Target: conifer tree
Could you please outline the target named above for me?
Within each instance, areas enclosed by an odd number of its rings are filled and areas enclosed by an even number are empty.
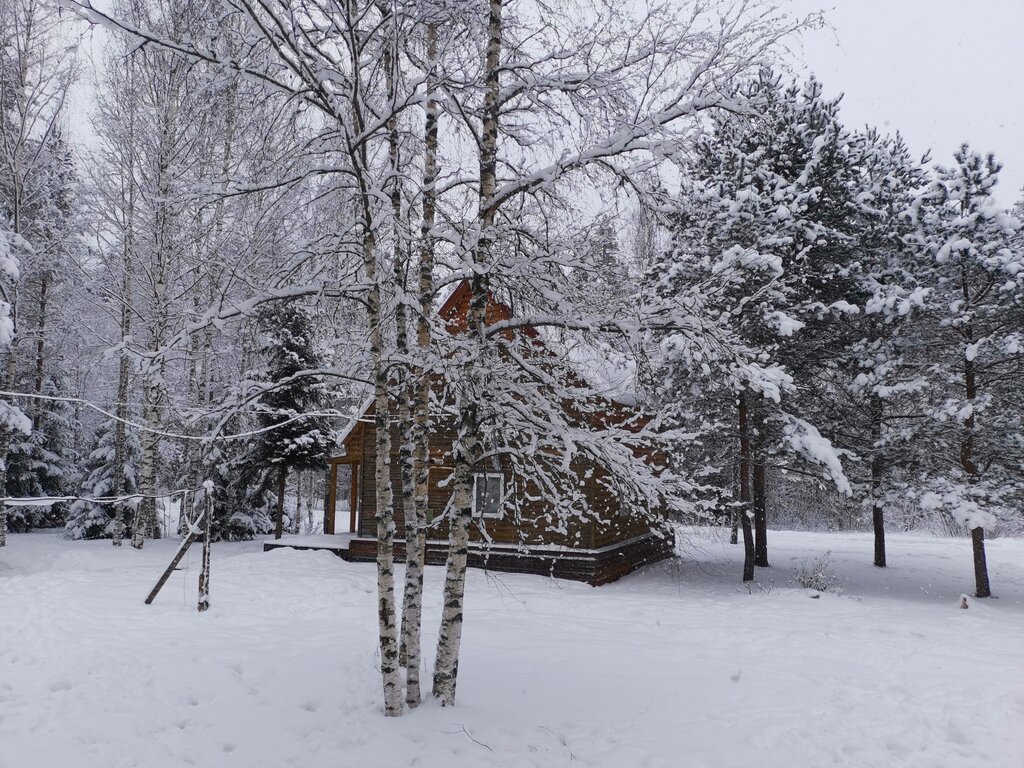
[[[96,446],[87,459],[85,468],[88,473],[82,484],[79,494],[82,498],[71,504],[65,526],[68,536],[75,539],[110,538],[114,536],[116,503],[100,503],[93,499],[112,498],[119,495],[130,496],[138,491],[137,468],[141,452],[141,447],[136,434],[131,431],[126,432],[124,461],[122,467],[117,467],[115,451],[116,429],[111,421],[100,423],[92,440]],[[117,473],[122,473],[123,481],[118,489]],[[122,511],[133,506],[122,502]],[[132,521],[128,515],[129,526]]]
[[[1021,223],[997,204],[992,194],[1001,168],[992,155],[983,156],[964,145],[956,152],[953,166],[936,168],[935,179],[913,205],[917,230],[911,239],[920,257],[913,262],[918,282],[928,288],[922,362],[931,384],[921,499],[924,508],[945,512],[971,531],[976,596],[991,596],[983,533],[1004,516],[1012,515],[1024,495],[1019,434],[1021,385],[1024,381],[1024,352],[1020,330],[1024,325],[1024,253],[1014,247]]]
[[[711,422],[699,416],[702,425],[733,423],[735,473],[708,467],[709,475],[736,477],[737,492],[730,493],[744,531],[745,560],[744,580],[753,579],[754,565],[767,565],[765,466],[773,455],[790,454],[820,465],[841,490],[850,491],[845,475],[830,440],[795,412],[820,425],[830,425],[828,392],[803,386],[803,382],[836,379],[834,350],[841,347],[847,332],[843,318],[853,309],[845,298],[856,285],[851,263],[853,239],[846,227],[855,178],[853,139],[838,120],[838,100],[825,100],[820,83],[812,78],[803,86],[786,84],[768,68],[735,93],[744,109],[718,116],[685,171],[672,249],[653,265],[649,277],[662,297],[683,293],[699,285],[706,311],[744,347],[749,358],[761,367],[725,381],[703,383],[702,394],[718,399]],[[767,364],[774,366],[773,396],[787,395],[778,408],[755,372]],[[704,366],[699,365],[683,378],[693,381]]]
[[[334,444],[334,436],[328,420],[322,415],[326,402],[324,387],[317,371],[324,367],[324,353],[317,347],[313,317],[293,301],[270,302],[261,311],[256,323],[263,335],[262,346],[264,361],[260,384],[265,390],[259,398],[260,424],[266,430],[258,436],[254,458],[278,469],[277,501],[274,534],[279,539],[283,531],[285,493],[288,475],[291,471],[321,467]]]
[[[859,457],[855,484],[856,496],[871,519],[874,541],[874,566],[886,567],[884,510],[905,496],[916,453],[912,449],[920,419],[919,396],[927,384],[917,368],[914,351],[919,342],[915,321],[926,291],[915,280],[912,262],[916,254],[904,243],[914,227],[907,214],[915,197],[922,191],[929,177],[920,162],[915,162],[901,136],[885,137],[872,128],[861,135],[857,143],[859,175],[855,207],[850,214],[851,230],[856,239],[857,292],[850,297],[859,311],[848,319],[858,339],[846,349],[850,362],[846,386],[835,393],[844,415],[844,445]]]

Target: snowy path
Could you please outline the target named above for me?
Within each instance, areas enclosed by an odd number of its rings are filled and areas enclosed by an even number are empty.
[[[197,552],[186,575],[175,574],[153,606],[143,606],[142,599],[171,555],[174,542],[147,543],[145,551],[116,551],[106,542],[68,542],[46,533],[11,536],[0,563],[0,768],[236,768],[563,766],[783,767],[886,766],[1024,768],[1024,540],[991,541],[988,554],[997,600],[976,602],[966,612],[955,607],[971,583],[969,541],[893,535],[887,571],[870,566],[871,541],[866,535],[771,533],[771,568],[759,571],[763,588],[750,591],[737,585],[739,548],[704,540],[677,563],[664,563],[600,589],[530,576],[471,574],[457,708],[446,711],[430,703],[396,722],[380,715],[376,667],[373,566],[347,563],[325,552],[259,551],[261,542],[218,545],[214,552],[211,611],[195,613]],[[793,568],[829,549],[845,593],[813,599],[791,584]],[[439,612],[440,568],[429,568],[426,614],[429,660]]]

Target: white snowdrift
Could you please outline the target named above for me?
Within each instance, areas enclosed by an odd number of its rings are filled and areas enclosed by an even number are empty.
[[[771,533],[772,568],[758,570],[762,585],[749,591],[738,584],[740,548],[709,539],[683,556],[599,589],[537,577],[471,572],[458,702],[453,710],[427,704],[397,721],[382,717],[375,645],[373,565],[349,564],[324,552],[259,552],[259,543],[217,545],[213,551],[212,608],[202,616],[195,611],[198,552],[184,574],[175,574],[152,607],[142,599],[170,557],[175,541],[148,542],[144,551],[116,550],[106,542],[69,542],[50,534],[14,535],[0,557],[0,768],[235,768],[562,766],[782,767],[851,766],[1024,766],[1024,683],[1020,662],[1024,629],[1024,540],[990,541],[989,563],[998,600],[972,602],[969,611],[956,606],[972,584],[969,541],[891,535],[888,570],[872,568],[869,535]],[[794,568],[828,550],[845,594],[811,595],[790,585]],[[426,606],[428,650],[435,637],[442,570],[429,568]]]

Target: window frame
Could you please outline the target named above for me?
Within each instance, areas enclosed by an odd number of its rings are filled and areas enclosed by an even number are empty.
[[[497,471],[481,471],[474,471],[473,478],[472,505],[472,519],[486,519],[499,520],[503,518],[503,509],[506,495],[505,492],[505,477],[503,472]],[[495,511],[490,513],[477,509],[477,495],[478,481],[482,477],[486,482],[496,478],[499,482],[499,493]]]

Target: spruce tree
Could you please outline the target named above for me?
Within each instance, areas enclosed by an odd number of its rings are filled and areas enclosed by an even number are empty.
[[[31,431],[14,439],[9,449],[7,487],[10,497],[34,498],[70,496],[76,492],[78,479],[77,460],[74,445],[74,437],[77,427],[74,411],[71,405],[62,400],[48,400],[38,407]],[[10,526],[17,530],[26,531],[35,528],[50,528],[63,525],[68,509],[67,502],[57,501],[49,505],[34,505],[10,508]],[[43,386],[43,396],[57,397],[61,389],[49,378]]]
[[[284,522],[284,500],[288,474],[292,471],[322,467],[335,443],[329,420],[321,414],[327,404],[322,377],[315,372],[324,367],[325,354],[317,347],[313,319],[309,312],[294,302],[276,301],[262,309],[257,319],[257,326],[262,335],[261,346],[264,365],[257,384],[264,390],[258,401],[259,422],[264,431],[255,439],[252,459],[277,470],[277,502],[274,533],[276,539],[282,536]]]
[[[115,503],[99,503],[93,499],[114,498],[117,493],[115,446],[115,426],[113,422],[107,421],[100,424],[93,437],[95,448],[88,456],[85,468],[88,474],[82,483],[79,493],[83,498],[74,502],[70,507],[65,528],[69,537],[76,539],[113,538],[115,519]],[[137,434],[128,430],[125,437],[125,459],[123,467],[123,487],[119,490],[123,496],[130,496],[138,491],[137,470],[141,449]],[[126,517],[129,527],[132,521],[130,512]],[[122,504],[122,510],[131,508],[131,504]]]

